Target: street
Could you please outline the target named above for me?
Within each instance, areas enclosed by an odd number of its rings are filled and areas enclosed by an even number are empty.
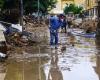
[[[79,36],[74,35],[70,35],[63,33],[59,33],[59,42],[58,49],[52,48],[47,44],[35,44],[32,46],[17,47],[9,53],[12,53],[8,59],[8,60],[2,63],[1,61],[0,66],[0,80],[100,80],[99,78],[100,76],[100,56],[98,55],[100,51],[99,48],[97,48],[100,44],[96,44],[95,41],[96,41],[95,38],[87,38]]]
[[[100,80],[100,0],[0,0],[0,80]]]

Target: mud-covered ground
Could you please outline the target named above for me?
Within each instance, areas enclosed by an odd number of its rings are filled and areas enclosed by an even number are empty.
[[[48,42],[49,42],[49,37],[47,37],[46,42],[41,43],[36,43],[31,46],[15,47],[10,51],[9,52],[9,59],[4,62],[0,63],[0,80],[100,80],[99,78],[100,74],[100,58],[99,54],[100,52],[99,47],[100,43],[98,40],[97,42],[95,38],[87,38],[79,36],[74,35],[70,35],[70,36],[66,33],[59,33],[59,42],[58,49],[56,49],[53,47],[51,48]]]

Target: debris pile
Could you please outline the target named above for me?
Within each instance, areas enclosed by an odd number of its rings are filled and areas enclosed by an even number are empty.
[[[35,18],[26,16],[24,18],[24,23],[25,27],[29,26],[36,27],[45,27],[45,19],[41,19],[40,17],[38,21],[38,18]]]
[[[86,33],[93,32],[96,30],[97,25],[97,21],[93,20],[87,20],[83,21],[80,27],[81,28],[85,30],[86,31],[88,32]]]
[[[18,47],[21,47],[19,48],[26,46],[31,46],[35,44],[37,44],[46,43],[48,40],[47,41],[48,37],[48,30],[47,30],[48,28],[44,21],[43,20],[39,22],[37,20],[33,20],[29,18],[27,22],[23,27],[18,24],[14,24],[8,23],[5,22],[0,24],[0,32],[3,32],[2,33],[2,34],[0,33],[0,36],[1,35],[4,37],[2,39],[1,36],[0,37],[0,40],[4,40],[3,41],[3,43],[2,45],[2,41],[0,41],[0,45],[1,45],[0,48],[0,58],[2,59],[6,59],[8,54],[10,54],[8,53],[12,54],[9,52],[14,51],[12,50]]]

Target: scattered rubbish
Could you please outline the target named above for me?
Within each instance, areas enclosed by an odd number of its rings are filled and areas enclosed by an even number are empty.
[[[1,62],[6,60],[8,57],[8,55],[0,52],[0,60]]]
[[[0,31],[0,52],[1,52],[6,54],[7,52],[7,46],[5,37],[3,31]]]
[[[0,31],[1,31],[5,32],[6,30],[6,29],[1,23],[0,26]]]
[[[12,24],[11,27],[16,29],[20,32],[22,32],[22,26],[19,24]]]
[[[5,54],[0,52],[0,58],[6,58],[8,56]]]
[[[66,71],[71,71],[71,68],[67,67],[61,67],[61,70],[65,71],[68,70]]]

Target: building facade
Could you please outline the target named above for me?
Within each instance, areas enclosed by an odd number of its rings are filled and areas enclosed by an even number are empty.
[[[85,0],[85,6],[86,14],[91,17],[96,17],[97,13],[97,0]]]
[[[62,4],[61,3],[62,7],[63,10],[67,3],[67,5],[73,4],[77,4],[75,5],[85,7],[85,0],[61,0]]]
[[[85,7],[86,11],[88,9],[94,8],[97,4],[96,0],[85,0]]]
[[[63,10],[66,5],[74,4],[75,2],[74,1],[76,0],[61,0],[61,9]]]
[[[98,0],[58,0],[56,6],[51,12],[54,13],[59,13],[57,14],[62,13],[63,13],[63,9],[64,9],[66,5],[74,4],[78,6],[82,6],[83,7],[85,12],[86,12],[87,15],[92,16],[96,15],[97,13],[96,9],[97,11],[96,7],[97,5],[96,1]]]
[[[61,0],[57,0],[56,6],[52,11],[51,9],[50,13],[60,14],[58,13],[63,13],[62,7],[60,6],[62,6],[61,3],[62,3]]]

